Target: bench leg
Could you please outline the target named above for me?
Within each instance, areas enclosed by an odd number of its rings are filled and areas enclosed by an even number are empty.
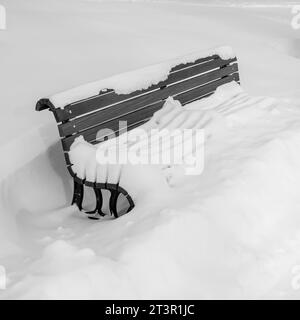
[[[114,215],[115,218],[118,218],[117,205],[118,198],[120,193],[119,191],[110,189],[111,194],[109,202],[109,206],[111,214]]]
[[[82,184],[74,180],[74,185],[73,194],[72,205],[75,204],[76,204],[80,211],[82,210],[82,205],[84,193],[84,188],[83,184]]]
[[[107,189],[110,190],[111,194],[109,202],[109,208],[112,215],[116,218],[117,218],[120,216],[117,210],[117,204],[120,194],[123,194],[126,198],[129,204],[129,208],[127,209],[126,213],[130,212],[134,207],[135,206],[133,201],[129,194],[123,189],[118,187],[117,186],[117,190],[113,189]]]
[[[120,217],[117,210],[117,204],[119,196],[122,192],[128,200],[130,206],[127,210],[127,212],[131,211],[134,207],[134,203],[131,198],[128,194],[121,190],[116,190],[112,188],[104,188],[110,191],[109,208],[111,214],[116,218]],[[96,206],[94,210],[86,212],[86,214],[91,215],[89,218],[94,219],[99,219],[99,216],[105,216],[102,210],[103,203],[103,199],[101,189],[95,186],[93,189],[95,194],[96,200]],[[74,186],[72,204],[76,204],[79,210],[82,211],[82,206],[84,194],[84,184],[79,182],[74,179]]]
[[[135,206],[133,201],[131,197],[129,196],[127,196],[127,201],[128,201],[130,206],[129,207],[127,211],[127,213],[131,211]]]
[[[96,206],[94,210],[86,212],[85,213],[89,215],[90,214],[99,214],[101,216],[105,216],[105,215],[102,211],[103,199],[101,189],[94,187],[93,189],[95,194],[96,200]],[[93,218],[95,217],[91,217],[89,218]]]

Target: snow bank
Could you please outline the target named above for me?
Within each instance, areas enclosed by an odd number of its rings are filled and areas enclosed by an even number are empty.
[[[250,97],[238,85],[227,84],[209,98],[188,105],[187,109],[193,110],[201,108],[205,109],[205,118],[203,124],[206,130],[206,169],[200,178],[181,177],[174,181],[173,192],[165,193],[161,190],[160,209],[154,213],[151,209],[151,197],[140,202],[134,212],[133,217],[125,216],[120,224],[129,231],[124,231],[129,240],[110,249],[109,256],[118,261],[118,266],[114,274],[122,284],[126,283],[128,296],[147,298],[184,298],[262,297],[272,290],[274,295],[281,296],[284,292],[275,288],[286,270],[299,263],[299,230],[300,220],[298,212],[300,205],[299,195],[300,179],[300,110],[298,105],[288,101],[265,97]],[[96,294],[102,298],[104,291],[110,288],[104,287]],[[141,226],[147,228],[148,232],[138,232]],[[96,262],[85,269],[92,270],[97,264]],[[144,175],[142,170],[135,175]]]
[[[80,243],[72,244],[67,240],[52,241],[44,247],[43,255],[26,269],[27,275],[10,289],[5,297],[18,296],[24,298],[118,298],[223,298],[254,298],[267,296],[271,289],[275,297],[285,296],[285,291],[276,287],[284,274],[299,262],[300,236],[299,232],[300,140],[300,107],[290,103],[264,98],[261,103],[249,104],[252,98],[248,97],[242,108],[239,101],[243,96],[235,95],[226,103],[217,104],[217,94],[210,99],[211,105],[215,103],[226,129],[210,124],[212,137],[207,142],[207,167],[200,179],[190,178],[183,183],[179,181],[173,193],[163,194],[160,199],[160,209],[153,209],[153,198],[146,199],[137,206],[134,213],[123,217],[110,224],[92,225],[88,229],[82,224],[85,236]],[[102,245],[93,247],[95,242],[101,241]],[[115,238],[115,234],[121,234],[120,238]]]

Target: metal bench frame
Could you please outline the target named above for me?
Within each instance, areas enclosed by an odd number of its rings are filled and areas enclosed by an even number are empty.
[[[119,121],[127,121],[129,130],[139,126],[149,120],[153,114],[163,106],[165,100],[170,96],[180,101],[184,105],[211,95],[220,85],[233,81],[240,82],[236,57],[225,61],[217,55],[212,55],[195,61],[191,63],[180,64],[172,68],[167,79],[144,90],[138,90],[128,94],[118,94],[112,89],[108,88],[99,92],[99,94],[80,101],[75,101],[62,108],[56,108],[49,99],[45,98],[39,100],[36,105],[36,111],[48,109],[53,113],[58,126],[67,167],[74,181],[74,190],[72,204],[76,204],[81,211],[84,194],[84,186],[93,188],[96,199],[96,206],[95,210],[88,212],[90,218],[105,215],[102,211],[103,198],[101,190],[109,190],[111,194],[109,202],[110,212],[114,217],[118,217],[117,203],[120,193],[127,198],[129,205],[127,212],[131,211],[134,206],[134,202],[126,190],[117,184],[97,183],[81,179],[73,172],[68,153],[75,138],[81,135],[89,142],[93,144],[101,142],[110,136],[96,136],[100,129],[108,128],[113,130],[116,135],[120,134],[118,127]]]

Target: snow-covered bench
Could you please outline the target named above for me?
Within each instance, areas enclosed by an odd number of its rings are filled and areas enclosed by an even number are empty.
[[[110,138],[112,130],[118,136],[121,132],[119,128],[119,121],[127,121],[127,131],[146,123],[155,112],[161,108],[167,98],[171,96],[183,105],[210,95],[221,85],[233,81],[239,82],[238,68],[235,56],[230,47],[223,47],[204,53],[198,52],[176,59],[131,72],[125,73],[99,81],[91,83],[39,100],[36,106],[37,111],[48,109],[53,113],[57,123],[67,167],[74,180],[74,190],[72,204],[76,204],[81,211],[84,193],[84,186],[93,188],[96,196],[97,204],[94,211],[102,215],[102,207],[103,203],[101,190],[105,189],[111,192],[109,204],[111,213],[118,218],[117,204],[118,198],[121,193],[127,198],[129,205],[127,213],[134,207],[134,201],[125,189],[118,183],[91,181],[85,177],[81,177],[73,170],[70,158],[70,149],[75,139],[81,136],[88,142],[95,144]],[[105,128],[110,130],[105,133]]]

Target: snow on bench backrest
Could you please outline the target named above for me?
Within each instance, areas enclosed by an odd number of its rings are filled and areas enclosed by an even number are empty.
[[[239,82],[238,68],[235,57],[230,48],[225,47],[204,56],[200,54],[194,54],[162,64],[149,67],[132,72],[123,74],[79,87],[70,90],[39,101],[36,108],[38,111],[49,108],[53,112],[58,123],[59,132],[61,137],[64,151],[68,152],[75,138],[82,135],[86,141],[93,143],[103,141],[104,137],[98,134],[100,130],[107,129],[113,130],[118,136],[120,132],[119,121],[127,121],[127,130],[133,129],[150,119],[154,112],[161,108],[165,100],[171,95],[184,105],[212,94],[220,85],[233,81]]]

